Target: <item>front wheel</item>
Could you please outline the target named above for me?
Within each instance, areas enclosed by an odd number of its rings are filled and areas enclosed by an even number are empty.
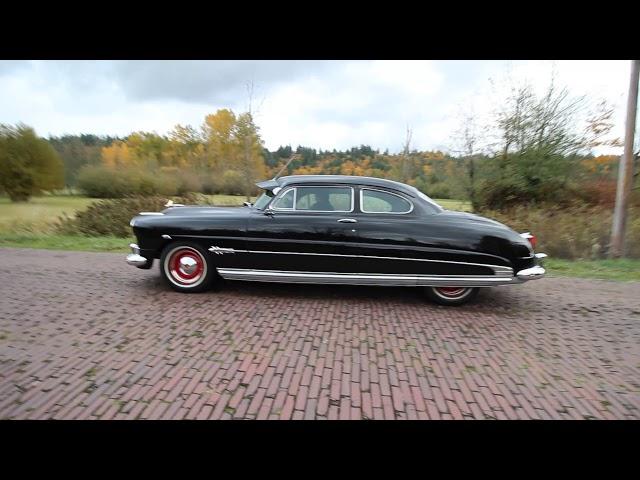
[[[211,286],[217,275],[216,269],[210,262],[206,253],[201,247],[196,244],[188,242],[182,242],[169,244],[163,251],[161,256],[160,267],[162,276],[172,289],[181,292],[201,292],[206,290]]]
[[[464,304],[474,299],[477,295],[480,289],[476,287],[425,287],[425,293],[431,300],[439,304],[447,306],[456,306]]]

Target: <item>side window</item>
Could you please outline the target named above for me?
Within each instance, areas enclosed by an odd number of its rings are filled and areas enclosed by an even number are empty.
[[[295,210],[306,211],[333,212],[350,212],[352,209],[352,203],[353,189],[349,187],[297,187],[297,193],[295,203]]]
[[[365,213],[380,213],[403,214],[411,212],[414,206],[409,201],[398,195],[377,190],[361,189],[361,210]]]
[[[293,209],[295,197],[295,189],[291,189],[286,192],[279,198],[275,201],[272,207],[275,209]]]

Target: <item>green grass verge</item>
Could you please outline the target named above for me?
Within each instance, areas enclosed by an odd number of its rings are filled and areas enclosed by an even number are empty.
[[[93,237],[54,235],[24,234],[4,234],[0,233],[0,247],[7,247],[28,248],[75,251],[130,253],[128,245],[136,240],[132,239],[112,237]]]
[[[37,197],[32,197],[28,202],[20,203],[13,203],[6,197],[0,197],[0,234],[54,234],[54,224],[63,213],[72,216],[78,211],[84,209],[94,202],[99,200],[82,196],[64,195],[48,195]],[[215,205],[224,206],[241,206],[246,197],[234,195],[208,195],[209,200]]]
[[[50,233],[51,225],[64,213],[72,215],[90,205],[95,200],[86,197],[74,196],[52,196],[32,197],[29,202],[19,203],[12,203],[7,197],[0,197],[0,233],[12,233],[16,232],[35,233]]]
[[[461,200],[447,199],[432,199],[439,205],[448,210],[469,212],[471,210],[471,206],[470,202],[465,201]]]
[[[557,259],[549,259],[544,262],[547,273],[552,276],[578,277],[622,281],[640,281],[640,259],[590,260],[581,260],[573,261]]]

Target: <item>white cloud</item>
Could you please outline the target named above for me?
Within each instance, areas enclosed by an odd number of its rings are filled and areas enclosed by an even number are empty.
[[[254,106],[258,107],[257,118],[267,147],[271,149],[287,144],[327,149],[342,149],[361,144],[392,151],[401,150],[407,124],[413,127],[414,147],[421,149],[450,148],[459,111],[473,107],[480,118],[486,118],[499,103],[501,91],[493,92],[488,78],[499,79],[509,70],[515,79],[526,79],[539,89],[547,85],[554,65],[559,83],[568,87],[573,95],[585,94],[595,99],[603,97],[616,106],[616,134],[623,135],[629,61],[414,61],[383,60],[379,61],[237,61],[168,62],[58,61],[0,62],[0,123],[24,122],[34,127],[41,135],[70,133],[127,134],[135,130],[166,132],[178,123],[200,125],[205,115],[221,108],[244,109],[247,104],[246,82],[254,80]]]

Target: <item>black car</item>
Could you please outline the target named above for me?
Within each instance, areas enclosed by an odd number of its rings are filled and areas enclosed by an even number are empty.
[[[258,183],[263,192],[254,204],[231,208],[173,205],[160,212],[143,212],[130,221],[139,244],[131,244],[132,252],[127,258],[127,263],[143,269],[151,268],[154,259],[160,259],[160,271],[170,287],[181,292],[202,292],[218,278],[247,281],[425,287],[428,297],[441,304],[456,305],[472,300],[480,287],[516,284],[543,277],[546,272],[539,262],[547,255],[534,252],[535,237],[528,233],[517,233],[501,223],[477,215],[446,210],[414,187],[393,181],[368,177],[321,175],[284,176]]]

